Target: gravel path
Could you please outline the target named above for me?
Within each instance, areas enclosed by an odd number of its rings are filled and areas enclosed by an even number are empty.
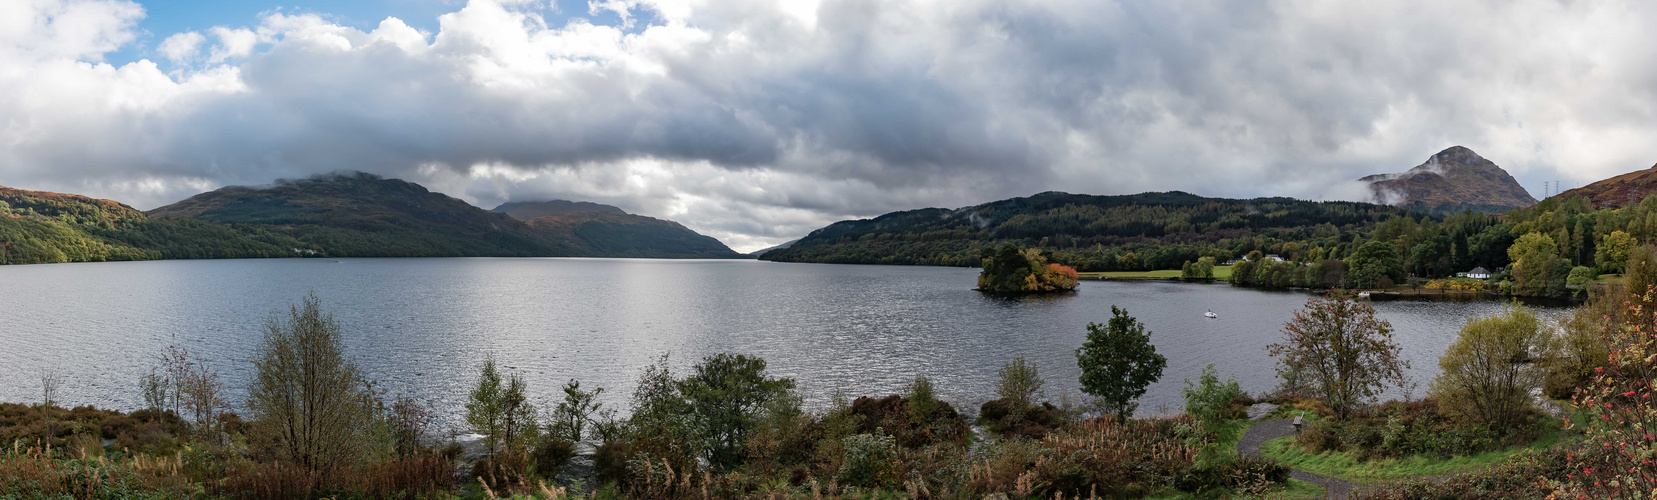
[[[1268,440],[1294,435],[1293,425],[1289,419],[1261,420],[1249,428],[1239,442],[1237,448],[1240,454],[1249,455],[1258,455],[1260,446]],[[1293,470],[1290,475],[1291,478],[1314,483],[1324,486],[1326,490],[1324,498],[1335,499],[1345,499],[1351,497],[1359,485],[1342,480],[1322,476],[1299,470]]]

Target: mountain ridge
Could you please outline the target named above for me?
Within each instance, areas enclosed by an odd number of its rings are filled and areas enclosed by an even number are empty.
[[[331,174],[255,187],[227,186],[143,213],[113,200],[100,200],[78,195],[0,188],[0,264],[118,260],[318,256],[355,257],[566,256],[680,258],[743,258],[714,238],[700,235],[676,223],[622,213],[574,212],[559,219],[564,225],[549,222],[533,225],[504,213],[489,211],[411,182],[356,172]]]
[[[1512,176],[1493,162],[1462,146],[1452,146],[1429,157],[1426,162],[1401,173],[1377,174],[1363,177],[1358,180],[1367,183],[1376,202],[1436,214],[1444,214],[1469,210],[1486,213],[1499,213],[1532,205],[1537,202]]]
[[[1584,186],[1564,191],[1553,197],[1567,200],[1575,196],[1583,196],[1596,208],[1615,208],[1640,202],[1648,196],[1657,194],[1657,164],[1649,168],[1634,171],[1604,179]]]

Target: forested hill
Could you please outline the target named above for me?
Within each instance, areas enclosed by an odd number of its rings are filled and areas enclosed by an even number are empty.
[[[1174,269],[1203,256],[1229,257],[1279,247],[1285,242],[1309,259],[1313,250],[1331,255],[1360,238],[1379,220],[1405,213],[1401,208],[1354,202],[1315,202],[1283,198],[1231,199],[1209,198],[1176,191],[1114,196],[1099,196],[1049,192],[953,210],[933,208],[891,213],[872,219],[839,222],[818,230],[788,248],[771,251],[760,257],[767,260],[799,262],[909,264],[974,266],[979,262],[981,249],[1007,241],[1054,251],[1058,260],[1084,271]]]
[[[485,210],[409,182],[356,173],[280,182],[268,187],[226,187],[144,213],[117,202],[71,195],[0,188],[0,264],[166,259],[320,256],[391,257],[510,256],[563,256],[680,258],[741,257],[716,240],[696,233],[677,224],[635,215],[598,214],[629,219],[623,220],[566,213],[562,225],[550,221],[533,226],[503,213]]]
[[[540,236],[548,241],[569,242],[572,255],[589,256],[652,258],[746,258],[714,238],[697,233],[675,222],[632,214],[591,211],[578,211],[534,218],[527,223]]]
[[[484,210],[456,198],[429,191],[418,184],[360,173],[321,176],[258,188],[233,186],[197,195],[183,201],[147,212],[150,217],[171,219],[190,218],[227,226],[264,228],[287,234],[328,255],[361,257],[542,256],[568,255],[534,235],[527,226],[505,214]]]
[[[0,264],[191,258],[271,257],[296,254],[294,248],[304,246],[290,237],[261,230],[240,230],[191,219],[167,220],[152,219],[124,204],[76,195],[13,189],[0,187]]]

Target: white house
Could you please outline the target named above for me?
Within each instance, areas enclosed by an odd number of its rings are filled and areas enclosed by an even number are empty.
[[[1482,267],[1477,267],[1468,272],[1458,273],[1458,277],[1461,277],[1475,279],[1489,279],[1493,276],[1488,270]]]

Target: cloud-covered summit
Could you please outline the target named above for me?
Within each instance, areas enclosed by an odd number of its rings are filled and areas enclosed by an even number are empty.
[[[618,0],[589,3],[593,13],[618,13],[623,25],[602,26],[577,18],[555,26],[525,2],[476,0],[439,19],[437,32],[421,32],[392,17],[365,31],[320,16],[273,11],[244,23],[153,36],[157,59],[112,66],[103,57],[136,40],[143,6],[123,0],[25,0],[0,6],[0,184],[90,194],[150,208],[225,184],[257,184],[343,169],[409,179],[482,206],[553,198],[595,201],[678,221],[744,251],[786,241],[834,220],[925,206],[955,207],[1053,189],[1104,194],[1176,189],[1214,196],[1363,197],[1359,174],[1402,169],[1448,144],[1467,144],[1506,167],[1526,186],[1557,179],[1583,183],[1649,164],[1657,153],[1647,140],[1657,129],[1657,51],[1642,35],[1657,19],[1657,5],[1638,1],[1402,2],[1335,3],[1300,1],[1140,2],[1043,0],[898,1]]]

